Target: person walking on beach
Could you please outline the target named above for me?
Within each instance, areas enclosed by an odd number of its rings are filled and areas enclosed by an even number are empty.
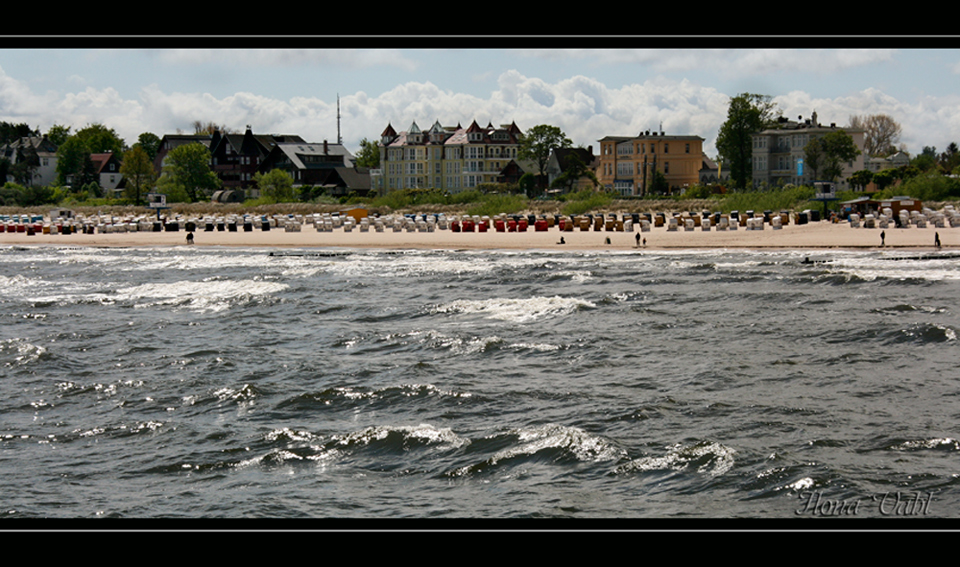
[[[187,245],[188,244],[193,244],[194,242],[194,237],[192,232],[188,232],[186,238]]]
[[[640,244],[641,238],[640,233],[637,233],[635,238],[637,246],[641,245]]]
[[[935,246],[939,249],[941,246],[941,242],[939,236],[939,232],[935,233]]]
[[[881,237],[881,246],[883,247],[885,244],[885,231],[882,231],[880,235]]]

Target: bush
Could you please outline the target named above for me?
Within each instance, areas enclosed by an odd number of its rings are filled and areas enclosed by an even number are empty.
[[[561,213],[565,215],[577,215],[597,211],[609,207],[613,200],[613,195],[606,192],[599,192],[589,189],[585,189],[578,192],[565,194],[557,198],[565,203],[561,208]]]
[[[780,190],[733,193],[726,194],[720,201],[720,207],[723,212],[752,210],[759,211],[769,210],[773,211],[806,209],[821,205],[808,202],[815,196],[815,190],[811,187],[791,187]]]
[[[510,194],[490,194],[483,196],[481,200],[467,207],[466,213],[470,215],[486,215],[491,216],[499,214],[508,214],[520,212],[526,209],[528,205],[528,200],[525,196]]]

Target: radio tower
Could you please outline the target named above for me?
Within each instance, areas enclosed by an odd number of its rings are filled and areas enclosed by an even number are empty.
[[[338,145],[342,145],[342,139],[340,129],[340,107],[339,94],[337,94],[337,128],[338,134],[337,141]]]

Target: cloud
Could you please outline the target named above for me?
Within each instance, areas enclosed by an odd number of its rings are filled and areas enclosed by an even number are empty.
[[[405,71],[415,71],[418,63],[402,54],[400,50],[392,49],[240,49],[234,50],[212,49],[171,49],[156,52],[156,57],[161,63],[172,66],[185,65],[204,65],[209,64],[264,68],[277,67],[287,67],[291,68],[304,66],[329,65],[351,68],[367,68],[379,66],[395,67]]]
[[[521,56],[557,61],[570,60],[586,61],[596,67],[607,66],[640,65],[661,73],[700,71],[743,77],[786,72],[830,73],[890,61],[897,51],[887,49],[678,49],[584,49],[522,50],[515,52]]]

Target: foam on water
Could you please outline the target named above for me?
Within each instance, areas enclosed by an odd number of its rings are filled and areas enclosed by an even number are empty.
[[[176,306],[198,311],[216,312],[226,310],[237,301],[275,294],[288,288],[288,284],[250,280],[214,280],[210,281],[182,281],[171,283],[162,283],[144,284],[115,290],[117,300],[139,302],[143,300],[155,300],[137,304],[142,307],[165,306]]]
[[[488,318],[519,323],[526,323],[547,318],[561,317],[572,313],[581,308],[596,308],[595,304],[586,300],[556,296],[546,297],[541,296],[524,299],[496,298],[484,300],[459,300],[437,307],[435,312],[442,313],[480,314]]]

